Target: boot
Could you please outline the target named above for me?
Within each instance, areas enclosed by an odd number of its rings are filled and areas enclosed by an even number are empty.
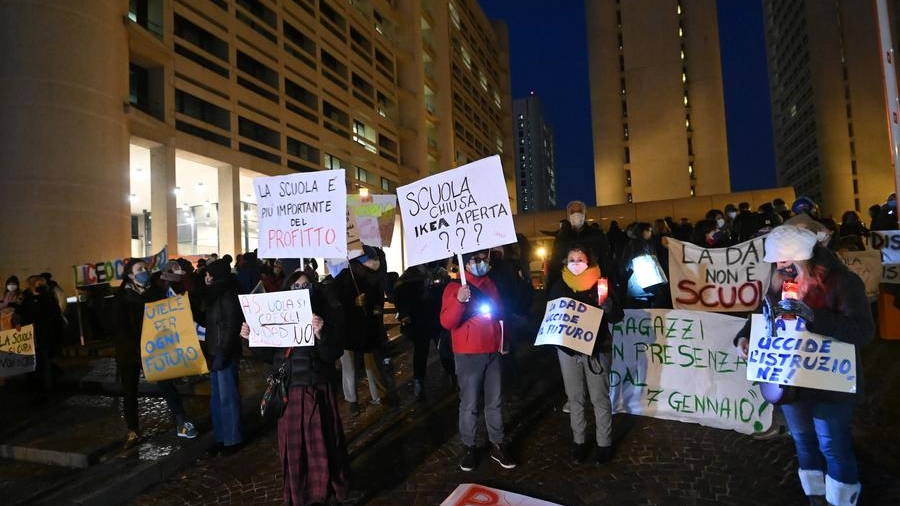
[[[835,506],[856,506],[861,488],[860,483],[849,484],[840,482],[826,475],[825,480],[825,494],[828,504]]]
[[[825,475],[823,471],[815,470],[799,469],[798,474],[802,488],[805,494],[810,497],[817,496],[825,496]]]

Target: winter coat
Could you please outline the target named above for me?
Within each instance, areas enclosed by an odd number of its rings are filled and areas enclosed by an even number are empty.
[[[347,350],[362,352],[373,352],[385,345],[387,338],[383,319],[384,293],[381,274],[368,268],[354,260],[334,280],[333,285],[343,310],[345,328],[344,337],[344,345]]]
[[[145,303],[157,301],[166,298],[166,294],[158,287],[151,285],[142,293],[138,293],[130,283],[123,282],[116,292],[113,302],[113,307],[115,322],[115,332],[113,338],[117,360],[122,363],[140,363],[141,357],[140,345],[145,311]]]
[[[612,335],[609,327],[609,323],[619,323],[624,317],[624,311],[614,290],[609,290],[607,298],[602,305],[598,303],[597,282],[588,289],[583,291],[576,291],[565,283],[560,277],[557,282],[548,290],[548,301],[563,297],[574,299],[594,307],[600,308],[604,311],[600,326],[596,333],[597,339],[594,349],[594,354],[611,352],[612,346]],[[574,355],[578,352],[566,347],[559,346],[558,348],[569,355]]]
[[[409,331],[412,335],[436,338],[442,329],[439,318],[441,309],[443,292],[450,277],[444,268],[430,268],[422,266],[416,266],[407,269],[398,280],[394,287],[393,296],[398,315],[401,321],[408,317],[410,323],[404,327],[404,331]]]
[[[233,362],[239,361],[242,354],[242,346],[240,333],[243,316],[238,298],[238,287],[233,275],[228,275],[225,279],[216,281],[207,287],[204,311],[206,333],[204,350],[210,370],[219,370]]]
[[[494,353],[500,351],[503,344],[502,330],[499,321],[503,319],[501,301],[495,284],[486,276],[474,276],[467,273],[467,282],[474,288],[469,302],[458,302],[457,295],[462,285],[454,280],[444,288],[440,318],[441,325],[450,331],[453,352],[460,354]],[[488,316],[479,312],[481,304],[489,304],[491,312]]]
[[[861,402],[864,396],[863,371],[859,347],[872,341],[876,329],[870,306],[865,291],[865,285],[859,276],[849,270],[834,253],[821,246],[816,246],[810,262],[824,267],[825,271],[821,287],[812,287],[801,300],[812,309],[814,314],[813,321],[806,323],[806,329],[812,332],[854,345],[856,357],[857,377],[856,393],[848,393],[808,388],[798,388],[797,398],[808,398],[825,402]],[[774,268],[769,290],[766,296],[773,305],[782,299],[782,289],[784,278]],[[740,338],[750,336],[750,319],[734,339],[735,346]]]

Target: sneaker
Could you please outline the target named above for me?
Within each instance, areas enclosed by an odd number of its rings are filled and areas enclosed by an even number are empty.
[[[490,454],[491,458],[500,464],[505,469],[512,469],[516,467],[516,463],[509,457],[506,444],[502,443],[492,445]]]
[[[476,446],[465,446],[465,452],[460,461],[459,466],[462,471],[468,472],[474,470],[477,464]]]
[[[185,422],[177,427],[177,436],[179,437],[191,439],[198,437],[198,432],[195,427],[191,422]]]
[[[570,411],[569,403],[567,400],[562,407],[562,413],[568,414],[572,411]]]
[[[573,461],[575,463],[581,464],[585,462],[587,457],[588,451],[588,447],[587,443],[575,443],[572,455]]]
[[[140,440],[140,434],[136,431],[132,430],[127,433],[126,439],[124,443],[124,449],[129,449],[139,444]]]
[[[598,446],[596,455],[595,460],[597,464],[604,464],[608,462],[612,459],[612,450],[610,446]]]

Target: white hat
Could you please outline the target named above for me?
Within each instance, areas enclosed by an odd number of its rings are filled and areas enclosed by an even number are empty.
[[[765,250],[764,261],[772,263],[780,261],[786,261],[807,260],[811,258],[817,239],[816,234],[810,230],[792,225],[782,225],[773,229],[765,238]]]

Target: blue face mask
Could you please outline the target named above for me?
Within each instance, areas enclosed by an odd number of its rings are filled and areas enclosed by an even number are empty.
[[[146,271],[142,271],[134,275],[135,282],[142,286],[146,286],[149,282],[151,277],[150,273]]]
[[[480,277],[486,275],[489,269],[489,264],[483,260],[482,262],[478,262],[470,265],[469,271],[474,275]]]

